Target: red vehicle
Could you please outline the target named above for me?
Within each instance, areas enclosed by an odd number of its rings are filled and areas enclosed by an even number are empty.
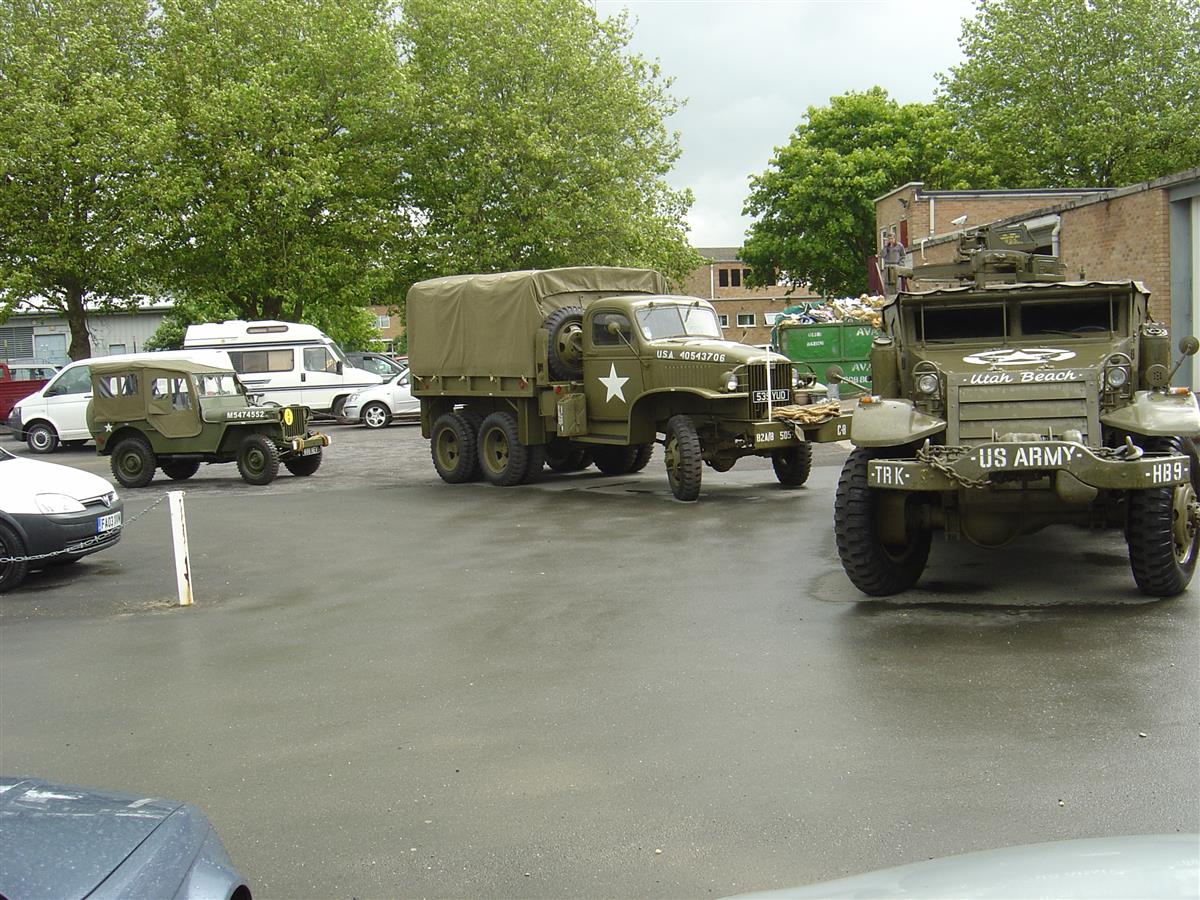
[[[16,402],[33,393],[47,383],[59,367],[47,365],[22,365],[10,366],[6,363],[0,362],[0,422],[6,421]]]

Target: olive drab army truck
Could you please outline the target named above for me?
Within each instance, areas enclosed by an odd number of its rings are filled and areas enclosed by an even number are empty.
[[[186,480],[196,473],[201,463],[236,462],[242,480],[255,485],[265,485],[275,479],[280,463],[296,476],[309,476],[319,468],[329,437],[307,430],[309,411],[305,406],[261,407],[251,405],[235,371],[178,358],[155,360],[151,353],[139,360],[91,364],[92,396],[87,413],[88,426],[101,455],[110,455],[113,475],[125,487],[141,487],[150,483],[157,467],[171,480]]]
[[[451,484],[483,478],[497,485],[515,485],[537,477],[546,462],[556,471],[580,470],[594,463],[604,474],[639,472],[647,463],[661,434],[669,483],[675,498],[691,501],[699,496],[703,465],[725,472],[746,455],[770,457],[779,482],[792,487],[806,481],[811,464],[810,440],[836,439],[834,422],[795,427],[772,418],[773,408],[793,403],[798,388],[822,390],[811,373],[797,373],[785,356],[723,339],[715,309],[704,299],[666,295],[665,279],[654,271],[601,266],[441,278],[413,285],[407,300],[412,393],[420,399],[422,434],[430,439],[434,467]]]
[[[1199,468],[1192,437],[1200,433],[1200,409],[1190,389],[1170,386],[1175,372],[1167,330],[1150,318],[1147,289],[1136,281],[1053,281],[1045,262],[1003,255],[999,261],[1011,270],[988,284],[899,293],[883,310],[883,334],[874,340],[870,355],[874,395],[864,396],[853,411],[850,437],[855,447],[843,468],[836,495],[835,528],[838,553],[849,579],[866,595],[890,595],[913,587],[925,567],[933,531],[985,547],[1003,547],[1019,536],[1056,524],[1124,530],[1134,579],[1142,592],[1154,596],[1173,596],[1188,588],[1200,548]],[[1189,337],[1179,342],[1182,355],[1196,353],[1197,341]],[[1036,265],[1036,280],[1021,280]]]

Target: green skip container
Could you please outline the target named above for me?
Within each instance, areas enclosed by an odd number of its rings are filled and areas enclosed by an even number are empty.
[[[835,323],[805,324],[782,319],[774,326],[772,343],[775,349],[794,361],[809,364],[822,382],[826,381],[826,370],[833,364],[840,365],[847,377],[870,388],[871,382],[869,356],[872,340],[881,332],[862,321],[848,321]],[[839,386],[839,396],[848,397],[863,393],[859,388],[844,383]]]

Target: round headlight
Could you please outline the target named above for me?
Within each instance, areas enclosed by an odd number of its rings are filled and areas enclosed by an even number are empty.
[[[738,377],[735,373],[731,372],[726,374],[725,389],[730,392],[736,391],[738,387]]]
[[[933,394],[937,392],[939,385],[939,380],[937,376],[931,373],[926,373],[919,376],[916,383],[919,391],[924,394]]]
[[[791,385],[793,389],[798,388],[801,384],[801,377],[799,372],[793,368],[791,372]]]
[[[1106,381],[1109,386],[1113,388],[1119,388],[1125,385],[1128,380],[1128,373],[1126,369],[1118,366],[1108,369],[1106,375]]]

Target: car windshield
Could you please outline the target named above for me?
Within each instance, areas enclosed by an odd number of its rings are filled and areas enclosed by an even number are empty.
[[[221,397],[236,396],[240,394],[236,377],[233,373],[223,373],[219,374],[204,374],[195,376],[198,393],[202,397]]]
[[[636,316],[640,329],[647,340],[659,340],[684,337],[721,338],[722,332],[715,312],[708,307],[697,305],[670,305],[668,306],[650,306],[637,310]]]

